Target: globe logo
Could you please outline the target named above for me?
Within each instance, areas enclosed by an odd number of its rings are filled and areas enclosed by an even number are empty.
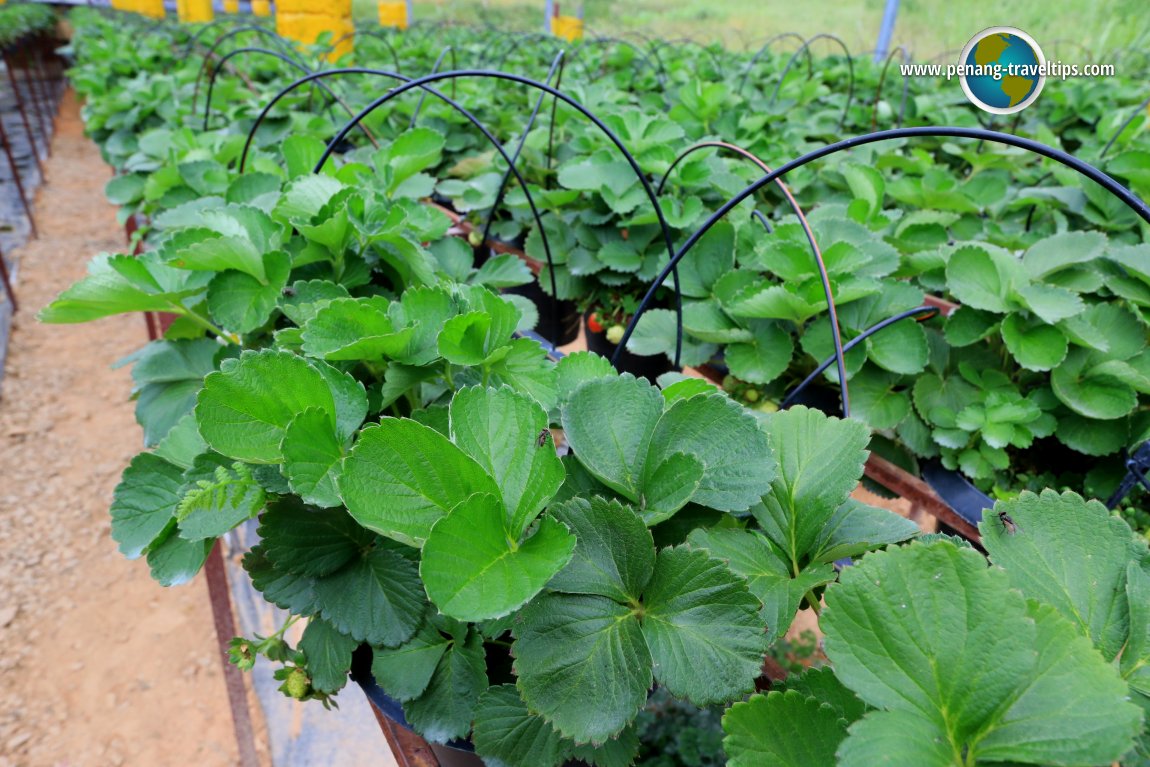
[[[1011,27],[992,27],[979,32],[966,45],[961,53],[958,64],[960,83],[968,99],[978,107],[990,113],[1003,115],[1012,114],[1025,108],[1037,99],[1045,83],[1046,75],[1045,58],[1035,40],[1021,30]]]

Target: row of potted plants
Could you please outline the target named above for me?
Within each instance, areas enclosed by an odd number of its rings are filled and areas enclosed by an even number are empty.
[[[189,105],[195,63],[172,67],[163,52],[189,32],[160,26],[128,52],[107,38],[111,22],[92,12],[78,14],[76,85],[85,91],[88,126],[123,173],[108,186],[112,201],[150,216],[141,255],[105,255],[40,315],[45,322],[79,322],[123,312],[164,311],[177,316],[165,334],[130,359],[146,447],[125,471],[112,506],[113,536],[128,557],[145,557],[159,582],[175,585],[194,577],[218,536],[257,517],[261,542],[243,561],[256,590],[308,626],[297,648],[277,633],[234,642],[235,662],[247,667],[261,656],[280,664],[285,694],[327,701],[345,685],[357,648],[371,648],[371,673],[417,731],[435,743],[467,741],[489,765],[629,764],[639,748],[635,721],[653,685],[693,706],[723,705],[724,748],[731,764],[979,764],[1143,764],[1149,651],[1146,542],[1099,504],[1072,493],[1024,493],[989,510],[980,529],[988,559],[954,537],[923,536],[904,518],[853,500],[875,425],[797,407],[774,413],[741,404],[779,395],[744,374],[760,346],[789,347],[756,362],[791,368],[796,343],[815,360],[827,354],[817,297],[793,290],[816,279],[793,226],[776,220],[771,236],[738,221],[715,228],[703,257],[681,271],[687,331],[718,322],[705,362],[723,346],[738,398],[696,377],[661,376],[658,385],[614,370],[606,359],[587,352],[561,357],[522,333],[537,320],[534,304],[498,290],[531,282],[531,271],[514,255],[479,260],[449,216],[420,201],[442,185],[433,174],[453,157],[451,135],[425,125],[386,135],[383,117],[369,123],[380,148],[351,150],[316,172],[333,120],[308,109],[304,91],[258,140],[244,174],[236,168],[252,110],[286,82],[279,64],[221,73],[216,92],[229,126],[202,131]],[[994,450],[998,424],[1014,424],[1013,441],[1037,419],[1008,419],[997,411],[1043,406],[1034,379],[996,381],[982,356],[954,362],[959,377],[984,397],[961,400],[945,355],[961,328],[974,343],[997,333],[1012,359],[1050,351],[1042,344],[1011,345],[1007,326],[1045,318],[1040,292],[1082,286],[1099,263],[1079,256],[1083,235],[1061,235],[1034,244],[1019,269],[991,244],[964,245],[940,268],[962,306],[940,332],[910,325],[846,358],[857,395],[868,369],[917,378],[913,397],[925,440],[956,429]],[[889,216],[879,191],[866,208],[829,201],[809,217],[835,281],[847,338],[867,322],[919,304],[938,255],[908,259],[873,221]],[[646,220],[613,229],[555,213],[543,219],[561,254],[634,259],[660,232]],[[803,605],[819,612],[830,665],[764,687],[763,658]],[[1075,312],[1050,325],[1076,347],[1074,318],[1127,310],[1108,298],[1104,275]],[[663,130],[623,112],[615,126],[647,164]],[[781,318],[729,310],[768,303],[781,289],[806,301]],[[540,188],[538,196],[557,211],[581,189]],[[582,184],[579,159],[557,175],[560,188]],[[721,177],[733,167],[706,156],[704,166]],[[1137,372],[1140,348],[1115,360]],[[1121,320],[1098,318],[1113,342]],[[654,348],[646,327],[633,352]]]

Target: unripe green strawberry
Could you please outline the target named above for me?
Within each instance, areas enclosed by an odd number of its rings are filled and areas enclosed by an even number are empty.
[[[608,328],[606,334],[606,338],[609,343],[616,345],[621,342],[625,333],[625,327],[619,324],[615,324]]]
[[[750,388],[744,392],[743,396],[746,401],[750,403],[755,403],[760,399],[760,395],[757,389]]]
[[[468,241],[472,247],[479,247],[483,242],[482,232],[473,229],[467,236]]]
[[[290,697],[297,700],[304,700],[310,691],[311,685],[311,680],[302,668],[294,667],[289,673],[280,690]]]

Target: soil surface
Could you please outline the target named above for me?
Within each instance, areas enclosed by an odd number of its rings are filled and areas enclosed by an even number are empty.
[[[238,760],[204,581],[166,590],[152,581],[144,561],[125,561],[110,538],[108,508],[122,469],[141,446],[141,432],[134,418],[128,369],[112,370],[110,365],[147,341],[142,316],[117,317],[85,325],[41,325],[33,315],[84,272],[86,260],[99,251],[123,251],[123,231],[102,191],[111,174],[94,145],[83,136],[77,103],[69,92],[64,99],[51,155],[35,207],[41,237],[20,249],[19,302],[5,376],[0,384],[0,767],[80,767],[90,765],[233,765]]]

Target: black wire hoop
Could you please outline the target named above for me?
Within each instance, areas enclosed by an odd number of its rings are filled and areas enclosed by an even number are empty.
[[[411,78],[384,70],[364,68],[344,68],[315,72],[297,80],[276,94],[260,112],[249,131],[237,170],[242,175],[246,166],[246,159],[258,127],[276,104],[293,90],[309,83],[326,77],[359,74],[379,76],[407,83],[413,82]],[[475,126],[509,164],[509,168],[523,188],[530,209],[540,231],[540,235],[551,275],[552,289],[555,290],[555,283],[552,254],[546,234],[542,227],[541,217],[524,179],[502,145],[472,113],[447,96],[432,88],[420,85],[422,89],[442,100],[461,114]],[[350,124],[327,144],[324,154],[313,172],[318,174],[336,146],[345,139],[351,128]]]
[[[827,39],[837,43],[844,51],[848,66],[848,89],[846,102],[839,123],[839,131],[843,128],[854,96],[855,82],[854,61],[848,47],[839,37],[831,34],[822,33],[814,36],[804,41],[802,46],[791,56],[781,73],[768,104],[773,107],[776,102],[782,86],[790,70],[800,53],[806,51],[808,55],[808,64],[811,56],[810,46],[819,39]]]
[[[674,363],[678,368],[681,359],[682,307],[680,287],[674,246],[670,229],[651,184],[634,157],[614,132],[597,116],[573,98],[546,84],[523,76],[502,72],[486,70],[462,70],[453,72],[432,74],[408,81],[376,99],[346,124],[328,146],[315,168],[315,172],[320,172],[337,145],[361,121],[375,110],[411,89],[424,87],[435,82],[460,78],[483,78],[514,82],[544,91],[573,108],[593,123],[615,146],[625,158],[641,184],[655,213],[662,231],[666,248],[672,261],[670,267],[665,271],[659,285],[669,275],[673,276],[676,298],[677,339]],[[611,360],[617,366],[619,353],[619,348]],[[505,161],[510,159],[502,151]],[[446,98],[433,90],[433,94]]]
[[[1150,225],[1150,207],[1136,195],[1107,174],[1090,164],[1063,151],[1032,140],[1010,134],[976,128],[920,126],[879,131],[847,139],[817,149],[785,163],[746,187],[716,210],[686,241],[652,283],[627,327],[616,351],[616,357],[629,341],[641,316],[650,307],[655,295],[673,269],[711,228],[739,204],[766,185],[794,170],[822,158],[848,149],[893,139],[920,137],[945,137],[983,140],[1024,149],[1057,162],[1077,172],[1100,185],[1124,203],[1144,221]]]

